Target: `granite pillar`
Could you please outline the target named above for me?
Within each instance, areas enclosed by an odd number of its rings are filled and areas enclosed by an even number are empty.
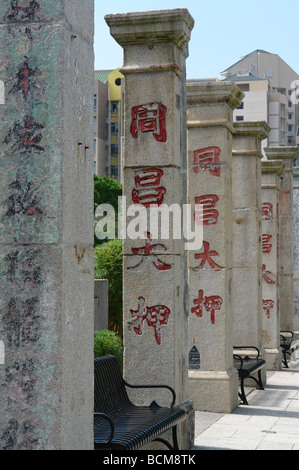
[[[279,252],[278,248],[279,238],[279,202],[281,183],[281,179],[284,173],[284,165],[282,161],[274,161],[266,160],[262,162],[262,232],[263,236],[262,263],[262,345],[265,350],[266,356],[267,370],[281,370],[282,364],[282,354],[280,346],[280,288],[279,265]]]
[[[234,123],[235,134],[233,140],[232,192],[233,210],[233,305],[234,317],[233,328],[234,346],[254,346],[260,349],[262,354],[262,289],[261,282],[262,272],[261,207],[261,160],[262,156],[261,143],[268,135],[270,129],[266,122],[255,122]]]
[[[299,331],[299,168],[295,166],[294,170],[293,189],[293,234],[294,240],[293,251],[294,279],[294,330],[298,337]]]
[[[294,161],[298,158],[299,152],[299,148],[295,147],[267,147],[265,151],[268,160],[282,160],[285,164],[285,172],[281,184],[279,207],[279,220],[280,224],[279,243],[280,281],[280,329],[293,331],[294,327],[294,277],[293,254],[293,189]]]
[[[186,253],[182,236],[174,237],[174,231],[181,231],[182,225],[181,211],[186,197],[186,61],[188,55],[188,44],[194,21],[187,9],[109,15],[105,17],[113,37],[124,48],[124,64],[120,70],[124,77],[124,108],[125,120],[123,158],[123,190],[127,206],[124,239],[123,303],[124,307],[124,374],[127,382],[134,383],[168,384],[176,390],[178,405],[189,407],[187,385],[188,364],[187,343],[188,320],[186,302],[187,279],[186,270]],[[190,448],[193,437],[187,428],[192,420],[188,418],[179,429],[180,448]],[[144,221],[139,224],[139,233],[133,233],[134,220],[130,215],[139,209]],[[152,389],[142,396],[142,405],[157,397]],[[161,224],[151,222],[154,213],[163,220]],[[172,223],[171,207],[175,208],[178,219]],[[161,233],[168,222],[170,227],[168,233]],[[162,399],[169,404],[169,396]],[[140,393],[134,400],[141,400]]]
[[[0,32],[2,51],[0,62],[0,78],[5,88],[5,104],[1,104],[0,153],[1,176],[0,181],[0,335],[5,347],[5,364],[0,366],[0,448],[10,450],[88,450],[93,448],[93,214],[92,98],[93,92],[93,0],[86,0],[83,8],[80,0],[42,0],[38,2],[26,0],[12,1],[0,0]]]
[[[187,117],[188,139],[188,201],[194,214],[195,223],[203,225],[203,246],[189,252],[189,351],[196,349],[200,356],[200,368],[189,369],[189,393],[196,410],[227,413],[231,412],[238,404],[238,375],[233,366],[233,350],[232,267],[232,157],[233,109],[240,105],[244,94],[231,82],[222,83],[188,83],[187,91],[188,112]]]

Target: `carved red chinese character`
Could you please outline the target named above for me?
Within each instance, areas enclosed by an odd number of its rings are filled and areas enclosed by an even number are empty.
[[[160,206],[163,202],[166,191],[165,187],[159,186],[161,179],[164,174],[163,170],[156,168],[146,168],[135,172],[135,185],[137,189],[133,189],[132,194],[132,200],[134,204],[141,204],[145,206],[145,207],[149,207],[154,204]]]
[[[272,248],[272,244],[270,242],[272,238],[272,236],[267,234],[263,234],[262,237],[262,252],[266,254],[268,254],[270,253]]]
[[[162,143],[167,141],[166,124],[166,120],[167,108],[161,104],[154,103],[147,105],[136,106],[132,108],[132,121],[130,129],[131,134],[133,138],[138,139],[138,132],[145,133],[151,132],[155,140]]]
[[[149,307],[145,307],[145,300],[143,297],[139,297],[138,300],[139,302],[137,310],[130,310],[130,314],[132,315],[133,319],[128,326],[130,331],[134,330],[136,334],[141,335],[143,334],[143,323],[146,319],[148,326],[154,328],[155,339],[158,345],[162,344],[161,343],[161,326],[167,325],[169,317],[171,313],[170,309],[163,305],[157,305]]]
[[[268,320],[270,317],[270,311],[273,310],[275,304],[273,300],[269,299],[265,300],[263,300],[263,309],[266,313]]]
[[[262,219],[265,220],[273,220],[273,205],[270,203],[263,203],[262,206]]]
[[[215,207],[216,204],[219,200],[218,195],[206,195],[195,198],[195,221],[197,225],[203,224],[204,226],[216,224],[218,220],[219,214]]]
[[[215,313],[216,311],[220,311],[223,303],[223,299],[219,296],[216,295],[208,297],[204,297],[204,293],[203,290],[199,290],[198,295],[198,299],[194,299],[193,302],[195,306],[191,309],[191,312],[197,315],[197,316],[201,318],[203,314],[203,309],[204,307],[207,312],[211,312],[211,323],[215,325]]]
[[[164,251],[168,251],[164,244],[152,244],[152,236],[150,232],[145,233],[146,237],[147,235],[147,240],[145,246],[138,248],[132,248],[132,254],[142,256],[141,260],[134,266],[126,268],[130,270],[142,271],[145,267],[148,261],[151,261],[157,270],[162,271],[170,270],[172,266],[168,264],[161,261],[158,256],[155,252]]]
[[[219,147],[213,146],[194,151],[194,164],[193,168],[195,173],[198,173],[200,168],[204,170],[208,169],[213,176],[220,177],[220,155],[221,151]]]
[[[203,268],[204,268],[205,264],[208,263],[210,267],[216,271],[220,271],[224,268],[217,264],[212,258],[212,257],[217,256],[219,256],[217,252],[213,250],[211,252],[210,249],[210,245],[207,241],[203,241],[204,251],[203,253],[195,253],[194,256],[195,259],[201,259],[201,264],[197,267],[191,269],[194,271],[198,271]]]
[[[268,285],[274,285],[275,283],[276,282],[272,280],[270,276],[273,274],[269,271],[266,271],[266,265],[263,264],[262,267],[262,279],[266,281]]]

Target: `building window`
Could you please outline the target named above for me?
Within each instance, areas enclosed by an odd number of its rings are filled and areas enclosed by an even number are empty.
[[[119,131],[118,124],[119,123],[113,123],[115,122],[111,123],[111,134],[118,134],[118,129]]]
[[[95,115],[94,117],[94,133],[98,132],[97,131],[97,119]]]
[[[96,161],[94,161],[94,172],[96,175]]]
[[[238,108],[236,109],[244,109],[244,101],[242,101],[242,102]]]
[[[97,95],[94,95],[94,109],[96,112],[97,106]]]
[[[291,113],[288,114],[288,119],[291,120],[293,119],[293,114]]]
[[[111,144],[111,156],[118,156],[118,148],[119,148],[118,144]]]
[[[97,142],[95,138],[94,140],[94,154],[96,154],[97,148]]]
[[[111,104],[111,113],[116,113],[118,112],[118,108],[119,102],[117,101],[112,101]]]
[[[114,165],[111,165],[111,177],[114,178],[118,178],[118,166]]]
[[[250,91],[249,84],[249,83],[245,84],[238,84],[238,88],[242,90],[240,91],[246,92]]]
[[[293,126],[292,125],[288,125],[288,132],[292,132],[293,130]]]
[[[288,103],[288,107],[291,108],[292,106],[292,102],[290,100]]]
[[[238,122],[243,121],[244,121],[244,116],[236,116],[236,121],[240,121]]]

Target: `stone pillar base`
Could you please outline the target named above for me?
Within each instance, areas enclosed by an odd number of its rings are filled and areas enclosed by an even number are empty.
[[[267,370],[271,371],[275,371],[282,370],[282,353],[281,348],[270,349],[266,348],[265,347],[266,359],[266,366]]]
[[[189,371],[188,381],[189,391],[189,398],[193,401],[193,406],[196,411],[202,411],[222,413],[231,413],[238,405],[238,374],[235,368],[232,368],[226,371]]]

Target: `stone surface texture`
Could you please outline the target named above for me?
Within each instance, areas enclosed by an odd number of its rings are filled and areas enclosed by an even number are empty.
[[[5,365],[0,366],[0,448],[15,450],[41,449],[50,450],[91,449],[93,445],[92,416],[93,402],[93,200],[92,124],[93,62],[93,0],[82,2],[78,0],[38,1],[21,0],[13,2],[0,0],[0,35],[2,47],[0,62],[0,79],[5,85],[5,104],[1,105],[0,154],[1,175],[0,184],[0,336],[5,342]]]

